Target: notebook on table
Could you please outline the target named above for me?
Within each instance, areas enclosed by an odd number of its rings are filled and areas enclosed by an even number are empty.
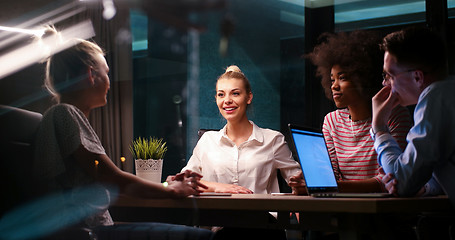
[[[370,197],[374,198],[381,197],[387,197],[392,195],[385,193],[339,193],[336,178],[334,173],[329,155],[322,132],[319,130],[313,129],[291,124],[288,124],[293,146],[296,153],[296,157],[300,164],[306,184],[308,194],[315,197]]]

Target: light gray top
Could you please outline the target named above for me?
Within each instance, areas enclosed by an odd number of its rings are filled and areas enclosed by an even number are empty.
[[[64,199],[79,206],[86,206],[84,215],[90,215],[84,222],[90,227],[101,225],[112,225],[113,222],[107,210],[110,198],[108,190],[95,182],[94,178],[86,173],[76,161],[72,155],[81,145],[90,152],[97,154],[105,154],[105,151],[98,137],[85,116],[77,107],[67,104],[59,104],[52,107],[45,113],[36,137],[35,161],[33,168],[34,177],[40,181],[45,182],[47,191],[64,193]],[[90,189],[88,196],[84,189]],[[99,199],[105,200],[99,202]]]

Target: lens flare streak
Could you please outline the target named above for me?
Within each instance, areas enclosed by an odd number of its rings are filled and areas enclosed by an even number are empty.
[[[41,61],[53,54],[57,53],[74,45],[75,45],[76,41],[67,41],[74,38],[87,39],[93,37],[95,34],[91,21],[87,20],[67,28],[60,32],[56,35],[42,38],[39,40],[17,49],[11,51],[1,56],[0,57],[0,66],[3,66],[0,70],[0,79],[1,79],[24,68]]]

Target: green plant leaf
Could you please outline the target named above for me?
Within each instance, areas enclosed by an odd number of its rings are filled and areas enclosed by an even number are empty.
[[[163,159],[165,154],[167,150],[166,142],[164,142],[162,138],[158,139],[153,137],[145,138],[138,137],[137,139],[133,140],[130,146],[129,145],[129,149],[132,154],[134,159],[145,159],[143,160],[150,159]]]

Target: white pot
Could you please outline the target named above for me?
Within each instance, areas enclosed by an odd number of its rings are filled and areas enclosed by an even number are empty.
[[[152,159],[143,160],[138,158],[135,162],[136,175],[142,178],[153,182],[160,183],[161,181],[162,169],[163,163],[163,159],[156,160]]]

